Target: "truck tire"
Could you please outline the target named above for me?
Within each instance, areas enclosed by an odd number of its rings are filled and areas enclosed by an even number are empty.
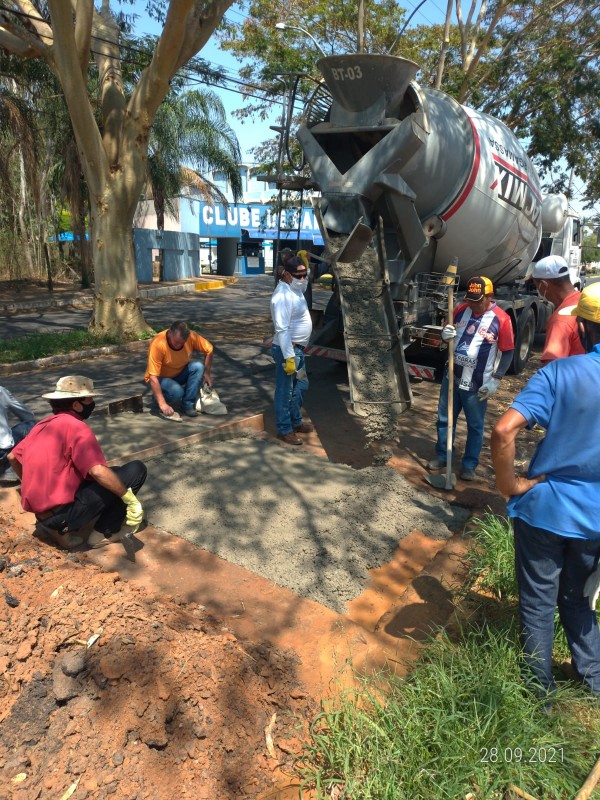
[[[515,339],[515,347],[512,365],[508,371],[513,374],[520,374],[523,370],[530,356],[535,336],[536,326],[535,315],[531,307],[527,307],[519,317],[517,323],[517,329]]]

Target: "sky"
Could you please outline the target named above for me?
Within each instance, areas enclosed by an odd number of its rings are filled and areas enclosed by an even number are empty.
[[[238,137],[242,151],[242,158],[245,163],[253,163],[250,149],[277,135],[268,126],[278,124],[281,118],[282,105],[274,104],[272,115],[264,121],[257,118],[239,120],[232,112],[244,106],[244,99],[240,91],[242,87],[229,84],[233,88],[212,87],[221,99],[229,118],[229,122]],[[423,24],[439,24],[445,20],[446,6],[445,0],[426,0],[421,5],[421,0],[405,0],[406,19],[415,12],[408,26]],[[234,57],[221,49],[217,40],[214,36],[203,49],[199,55],[215,67],[224,69],[227,76],[239,79],[238,71],[241,65]],[[134,12],[140,16],[134,28],[138,34],[160,34],[161,27],[147,17],[145,10],[145,0],[134,0]],[[584,193],[584,185],[576,178],[573,185],[574,197],[570,204],[582,216],[590,216],[595,210],[583,211]],[[245,17],[241,5],[234,5],[225,14],[228,20],[240,25]],[[286,32],[273,30],[274,35],[285,36]]]

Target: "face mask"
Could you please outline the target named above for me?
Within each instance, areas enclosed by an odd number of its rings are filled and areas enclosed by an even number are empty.
[[[95,407],[95,401],[90,402],[92,403],[86,404],[82,404],[84,410],[78,415],[84,420],[88,419],[92,413]]]
[[[537,291],[538,295],[543,299],[545,300],[547,299],[545,295],[541,290],[541,286],[542,282],[541,281],[539,286],[538,284]]]
[[[300,293],[305,293],[307,288],[307,279],[300,280],[292,277],[292,280],[290,286],[293,291]]]

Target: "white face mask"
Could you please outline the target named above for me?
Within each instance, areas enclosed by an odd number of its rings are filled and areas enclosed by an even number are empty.
[[[541,289],[542,284],[547,285],[545,281],[540,281],[537,288],[537,292],[540,297],[545,300],[547,299],[544,292]]]
[[[292,280],[290,286],[292,290],[298,293],[305,293],[307,288],[307,279],[298,279],[292,277]]]

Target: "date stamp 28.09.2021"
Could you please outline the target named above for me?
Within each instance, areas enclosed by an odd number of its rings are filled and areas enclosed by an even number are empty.
[[[500,747],[480,748],[480,762],[483,763],[532,763],[564,763],[564,751],[563,747],[546,746],[544,747],[531,747],[527,748],[513,747],[498,748]]]

